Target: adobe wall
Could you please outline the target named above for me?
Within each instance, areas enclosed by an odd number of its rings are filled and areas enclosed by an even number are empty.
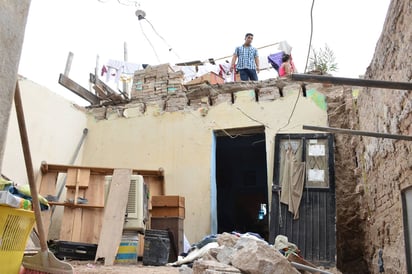
[[[356,274],[367,273],[367,266],[363,256],[364,245],[363,234],[363,221],[359,213],[360,207],[360,190],[358,189],[357,168],[357,161],[355,148],[359,141],[359,136],[343,134],[335,134],[335,171],[336,193],[336,234],[337,268],[344,273]],[[331,127],[358,130],[357,96],[360,90],[357,88],[345,87],[344,89],[332,88],[326,91],[328,106],[328,126]]]
[[[364,224],[364,256],[370,273],[379,273],[378,262],[378,252],[382,248],[385,273],[406,273],[406,263],[405,259],[401,196],[401,189],[412,184],[412,142],[368,137],[363,137],[356,148],[356,153],[360,163],[360,171],[357,176],[359,185],[364,191],[359,200],[360,204],[359,212]],[[371,79],[410,82],[412,78],[412,2],[408,0],[393,0],[390,5],[382,34],[378,42],[373,59],[367,70],[365,77]],[[373,89],[369,88],[362,91],[358,97],[359,125],[360,130],[412,136],[412,91],[404,91],[384,89]]]

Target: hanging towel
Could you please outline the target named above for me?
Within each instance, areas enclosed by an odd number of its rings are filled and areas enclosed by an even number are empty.
[[[297,161],[295,154],[293,152],[292,148],[288,147],[285,152],[285,159],[281,184],[282,188],[281,197],[280,201],[288,206],[288,211],[292,213],[295,219],[299,219],[299,208],[303,191],[304,183],[305,167],[305,163]]]

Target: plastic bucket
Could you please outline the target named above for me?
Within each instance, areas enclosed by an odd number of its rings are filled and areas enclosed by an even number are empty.
[[[158,266],[164,265],[168,262],[170,246],[170,242],[168,234],[168,231],[164,230],[146,230],[144,240],[143,265],[147,265]]]
[[[137,263],[138,255],[138,234],[132,231],[124,231],[122,237],[115,260],[116,263],[121,263],[130,264]]]

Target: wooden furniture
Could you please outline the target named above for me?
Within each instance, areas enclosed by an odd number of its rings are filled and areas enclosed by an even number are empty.
[[[51,202],[49,203],[56,206],[63,206],[64,210],[59,240],[97,244],[99,243],[100,235],[102,229],[105,206],[105,176],[114,174],[114,168],[94,167],[61,165],[49,164],[43,161],[36,181],[39,192],[44,198],[50,195],[55,196],[57,191],[56,186],[59,175],[66,175],[66,187],[67,191],[65,201]],[[158,170],[142,170],[132,169],[132,174],[142,175],[145,183],[148,186],[150,193],[159,193],[159,195],[164,194],[164,172],[161,168]],[[51,221],[52,210],[42,212],[42,218],[46,234],[48,235],[49,228]],[[82,204],[78,202],[78,198],[83,198],[87,199],[87,204]]]
[[[183,252],[184,246],[184,228],[185,206],[185,197],[179,196],[165,195],[167,196],[152,196],[151,202],[152,206],[151,213],[151,229],[155,229],[164,230],[170,231],[170,237],[173,239],[170,239],[170,245],[169,262],[173,262],[177,260],[177,256]]]
[[[180,196],[172,196],[151,196],[151,203],[152,206],[151,211],[151,217],[176,217],[185,218],[185,201],[184,197]]]

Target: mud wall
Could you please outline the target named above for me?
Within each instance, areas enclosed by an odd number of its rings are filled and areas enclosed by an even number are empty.
[[[378,251],[382,249],[385,273],[406,273],[406,261],[404,247],[404,236],[402,214],[401,190],[412,185],[412,142],[373,138],[363,138],[357,149],[359,158],[364,159],[363,171],[364,175],[363,183],[366,189],[361,207],[362,213],[368,217],[365,228],[365,257],[371,273],[379,273],[378,263]],[[382,34],[377,44],[376,51],[370,66],[367,70],[366,77],[372,79],[410,82],[412,78],[412,6],[411,0],[393,0],[389,8]],[[365,89],[359,97],[359,123],[362,130],[384,132],[393,134],[412,135],[412,91]]]

